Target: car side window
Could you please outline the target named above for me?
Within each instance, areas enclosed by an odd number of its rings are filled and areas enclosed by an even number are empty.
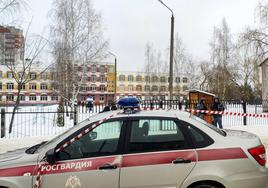
[[[118,145],[123,121],[113,121],[111,122],[107,122],[103,123],[82,137],[78,140],[75,141],[68,146],[63,151],[59,152],[58,156],[59,160],[64,160],[84,158],[100,156],[112,155],[117,153],[118,151]]]
[[[185,122],[185,124],[187,124],[187,129],[195,147],[196,148],[203,148],[208,146],[214,143],[214,141],[205,133],[199,129],[195,127],[194,126],[189,124]]]
[[[128,153],[139,152],[149,152],[156,151],[177,150],[184,149],[189,147],[188,143],[184,134],[181,128],[177,125],[175,121],[171,120],[159,119],[146,119],[142,120],[135,120],[131,121],[131,130],[129,142],[128,147]]]

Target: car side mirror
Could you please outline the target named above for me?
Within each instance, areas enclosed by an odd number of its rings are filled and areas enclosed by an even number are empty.
[[[53,149],[51,149],[47,151],[45,155],[46,156],[46,160],[48,163],[52,165],[53,163],[54,165],[56,161],[56,157],[55,150]]]
[[[92,132],[89,133],[90,140],[95,140],[97,137],[97,132],[92,131]]]

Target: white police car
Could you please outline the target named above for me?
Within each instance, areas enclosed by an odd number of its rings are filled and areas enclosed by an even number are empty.
[[[134,113],[124,113],[117,111],[112,111],[99,114],[64,133],[51,141],[34,146],[25,150],[19,150],[0,155],[0,188],[65,188],[180,188],[263,188],[268,187],[268,171],[265,165],[266,161],[265,150],[258,137],[246,132],[227,130],[221,130],[207,124],[200,119],[186,112],[167,110],[141,110]],[[132,110],[137,105],[125,104]]]

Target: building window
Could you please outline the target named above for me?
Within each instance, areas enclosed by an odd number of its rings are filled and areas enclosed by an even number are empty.
[[[57,78],[57,73],[53,72],[52,71],[51,76],[52,80],[56,80]]]
[[[142,82],[142,76],[138,75],[136,77],[136,81],[138,82]]]
[[[119,81],[125,81],[125,75],[120,75],[119,77]]]
[[[20,100],[21,101],[25,101],[25,95],[21,95],[19,96]]]
[[[26,87],[24,83],[20,84],[18,84],[18,88],[21,90],[25,90],[25,86]]]
[[[175,80],[176,83],[180,83],[180,77],[176,77]]]
[[[100,85],[100,90],[101,92],[105,92],[105,85]]]
[[[37,86],[36,88],[36,84],[29,84],[29,89],[32,90],[36,90]]]
[[[183,77],[183,83],[187,83],[188,81],[189,80],[185,77]]]
[[[103,75],[101,75],[100,78],[100,82],[104,83],[106,80],[105,76]]]
[[[103,102],[104,100],[104,95],[100,95],[99,98],[99,100]]]
[[[7,89],[9,90],[13,90],[14,88],[14,83],[7,83]]]
[[[109,66],[109,73],[114,73],[114,67],[113,66]]]
[[[157,76],[153,76],[152,78],[152,82],[158,82],[158,77]]]
[[[161,83],[165,83],[166,81],[166,77],[161,77],[160,80]]]
[[[142,86],[141,85],[137,85],[136,87],[136,91],[139,92],[143,91],[142,90]]]
[[[145,82],[150,82],[150,76],[146,76],[145,78]]]
[[[52,101],[58,101],[58,96],[56,95],[52,95],[51,98]]]
[[[133,91],[133,85],[128,85],[128,91],[131,92]]]
[[[12,94],[7,94],[6,98],[8,102],[9,101],[14,101],[14,95]]]
[[[20,79],[24,79],[23,73],[21,72],[19,72],[18,75]]]
[[[120,85],[119,88],[120,91],[123,92],[125,91],[125,86],[124,85]]]
[[[2,101],[2,95],[0,95],[0,101]]]
[[[156,85],[152,86],[152,91],[154,91],[154,92],[158,91],[158,86],[154,86]]]
[[[30,79],[32,80],[36,79],[36,73],[30,73]]]
[[[145,89],[144,90],[148,92],[149,90],[150,92],[150,86],[149,85],[145,85]]]
[[[47,90],[48,89],[47,84],[41,84],[41,90]]]
[[[36,95],[30,95],[29,98],[30,101],[36,101]]]
[[[161,86],[160,89],[161,92],[165,92],[166,91],[166,87],[165,86]]]
[[[41,101],[47,101],[47,95],[41,95]]]
[[[7,78],[13,78],[13,73],[11,72],[7,72]]]
[[[48,78],[47,73],[42,73],[41,75],[41,79],[46,80]]]
[[[128,80],[129,82],[133,82],[134,80],[134,79],[133,75],[128,75]]]
[[[95,85],[91,85],[90,88],[91,91],[96,91],[97,90],[97,86]]]
[[[97,80],[97,79],[96,75],[92,75],[91,78],[91,82],[96,82]]]
[[[0,83],[0,90],[2,90],[2,83]]]
[[[91,68],[91,69],[92,72],[96,72],[97,70],[97,69],[96,65],[92,65]]]
[[[100,66],[100,71],[101,73],[105,73],[105,67],[104,66]]]
[[[3,77],[2,72],[1,70],[0,72],[0,78],[2,78]]]

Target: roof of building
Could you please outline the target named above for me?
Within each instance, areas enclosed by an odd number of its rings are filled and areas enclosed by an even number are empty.
[[[214,97],[217,96],[215,94],[204,91],[196,89],[192,89],[187,91],[190,93],[191,92],[196,92],[205,94],[210,95]]]

